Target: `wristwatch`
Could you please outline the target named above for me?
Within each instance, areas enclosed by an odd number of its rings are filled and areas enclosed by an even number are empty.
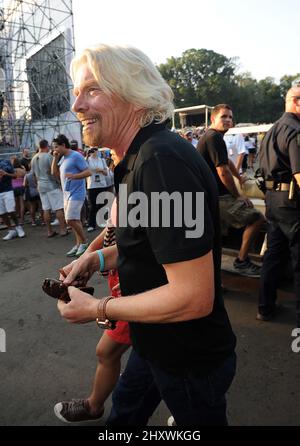
[[[96,319],[97,326],[103,329],[115,329],[116,325],[116,321],[109,320],[106,315],[106,308],[107,302],[113,298],[112,296],[108,296],[99,300],[98,308],[97,309],[97,313],[98,315]]]

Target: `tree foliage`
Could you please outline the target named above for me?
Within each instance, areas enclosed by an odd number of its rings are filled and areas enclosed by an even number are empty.
[[[212,106],[221,103],[227,103],[231,105],[234,111],[234,115],[237,122],[273,122],[279,118],[284,110],[284,96],[294,80],[300,78],[300,74],[283,76],[278,85],[271,76],[258,81],[252,77],[250,73],[238,74],[238,58],[228,58],[211,50],[203,49],[188,49],[179,57],[170,57],[165,64],[159,64],[158,69],[174,91],[175,105],[178,108],[204,104]]]

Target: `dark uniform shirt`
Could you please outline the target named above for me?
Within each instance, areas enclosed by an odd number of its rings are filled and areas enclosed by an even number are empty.
[[[300,172],[300,121],[295,114],[286,112],[281,117],[266,134],[262,142],[260,150],[260,165],[264,178],[280,182],[288,183],[292,180],[292,175]]]
[[[215,269],[215,299],[213,311],[209,316],[195,320],[172,323],[130,323],[130,332],[133,346],[140,355],[172,373],[179,374],[187,369],[205,373],[218,365],[234,351],[235,339],[223,302],[221,293],[220,266],[221,252],[217,192],[215,181],[207,165],[190,143],[166,129],[164,124],[153,124],[140,130],[133,141],[125,157],[115,169],[115,183],[119,196],[116,235],[119,255],[118,268],[122,295],[133,295],[168,284],[163,264],[167,264],[195,259],[204,255],[213,249]],[[204,192],[204,234],[196,238],[187,238],[185,234],[189,229],[185,223],[180,227],[176,227],[171,217],[170,227],[135,227],[129,226],[121,227],[120,220],[124,199],[121,195],[121,188],[126,184],[128,197],[132,192],[143,192],[151,203],[151,192],[178,192],[182,195],[186,192],[192,192],[194,200],[197,192]],[[133,210],[133,205],[128,205],[125,212],[127,216]],[[199,300],[203,299],[199,289]],[[152,206],[148,206],[149,216]]]
[[[284,113],[283,115],[267,133],[261,144],[260,153],[260,165],[263,175],[266,180],[271,179],[279,183],[290,183],[293,174],[300,172],[300,121],[294,113]],[[300,200],[299,191],[295,194],[293,199],[289,199],[289,191],[266,190],[266,215],[269,221],[279,225],[281,231],[290,241],[294,242],[296,236],[300,230]]]
[[[205,134],[201,137],[197,146],[197,149],[202,155],[208,164],[211,170],[214,175],[217,182],[219,194],[220,196],[230,194],[230,193],[220,179],[216,168],[220,166],[228,164],[228,154],[226,144],[224,140],[223,135],[221,132],[214,129],[208,129]]]

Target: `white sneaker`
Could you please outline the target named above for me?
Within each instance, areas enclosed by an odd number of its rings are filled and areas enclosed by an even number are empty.
[[[76,245],[72,247],[71,250],[70,250],[65,254],[69,257],[75,257],[78,249],[79,247],[80,246]]]
[[[57,218],[52,222],[51,221],[50,225],[55,226],[55,225],[59,225],[59,222]]]
[[[167,425],[170,426],[176,426],[176,424],[173,416],[170,416],[167,421]]]
[[[19,225],[15,227],[15,229],[19,238],[21,238],[25,237],[25,233],[22,227],[22,226]]]
[[[79,257],[85,252],[88,247],[88,243],[84,244],[80,244],[76,253],[76,257]]]
[[[5,237],[3,237],[3,240],[6,241],[10,240],[17,237],[17,233],[15,229],[13,229],[9,230],[9,231]]]
[[[87,232],[91,232],[95,230],[95,228],[90,226],[87,228]]]

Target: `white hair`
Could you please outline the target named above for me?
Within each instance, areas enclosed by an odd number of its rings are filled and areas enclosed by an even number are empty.
[[[92,48],[85,49],[80,56],[74,58],[71,64],[71,76],[74,82],[76,72],[82,63],[86,63],[103,91],[108,94],[114,94],[126,101],[139,106],[143,109],[140,123],[141,127],[145,127],[153,122],[160,123],[171,117],[174,109],[173,100],[174,95],[170,87],[160,74],[158,70],[152,62],[143,52],[138,49],[133,47],[100,44]]]

